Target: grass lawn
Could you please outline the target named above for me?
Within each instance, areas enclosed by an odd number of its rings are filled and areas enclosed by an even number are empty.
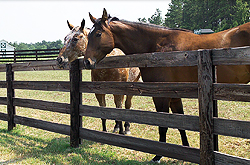
[[[69,137],[67,136],[38,129],[25,126],[19,125],[11,131],[7,131],[7,122],[0,120],[0,164],[84,164],[131,165],[149,164],[154,155],[99,143],[84,140],[82,145],[78,148],[71,148],[69,142]],[[219,151],[225,153],[250,159],[250,139],[235,138],[223,136],[219,136]],[[230,119],[245,120],[249,121],[250,117],[250,103],[240,102],[233,102],[219,101],[219,117]],[[69,81],[69,71],[31,71],[29,72],[15,72],[15,80],[24,81]],[[15,90],[16,97],[69,103],[69,93],[63,92],[35,91],[29,90]],[[69,115],[43,111],[19,107],[16,107],[17,115],[29,117],[69,125],[70,119]],[[132,123],[131,128],[132,136],[158,141],[158,128],[154,126],[143,125]],[[135,96],[132,101],[132,109],[137,109],[151,111],[155,111],[152,98]],[[184,109],[185,114],[194,115],[198,115],[198,101],[195,99],[183,99]],[[100,119],[88,117],[83,117],[83,127],[98,130],[102,130]],[[178,130],[174,129],[169,129],[167,133],[167,143],[182,144]],[[199,147],[199,133],[190,131],[187,132],[189,143],[192,147]],[[94,94],[83,94],[83,104],[98,106]],[[160,163],[169,165],[176,164],[193,164],[164,157]],[[112,95],[106,95],[107,107],[115,107],[113,101]],[[83,81],[90,81],[90,71],[83,71]],[[114,125],[114,121],[107,120],[107,125],[108,131],[111,132]],[[6,89],[0,89],[0,97],[6,97]],[[6,113],[6,106],[0,104],[0,112]],[[5,80],[5,73],[0,73],[0,80]]]

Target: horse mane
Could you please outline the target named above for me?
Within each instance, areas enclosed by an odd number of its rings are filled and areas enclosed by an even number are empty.
[[[164,26],[157,25],[149,23],[139,22],[135,22],[124,20],[120,20],[116,17],[111,17],[108,19],[108,23],[112,22],[113,21],[118,21],[125,24],[135,27],[142,26],[146,28],[162,29],[171,30],[175,30],[187,32],[193,33],[193,31],[185,29],[179,28],[171,28]]]

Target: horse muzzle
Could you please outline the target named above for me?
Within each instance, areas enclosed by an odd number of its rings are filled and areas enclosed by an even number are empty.
[[[96,61],[94,60],[92,60],[89,58],[83,61],[83,65],[85,69],[95,69],[96,67]]]
[[[56,66],[61,69],[65,69],[66,68],[68,64],[68,60],[63,58],[63,56],[59,57],[57,57],[56,62]]]

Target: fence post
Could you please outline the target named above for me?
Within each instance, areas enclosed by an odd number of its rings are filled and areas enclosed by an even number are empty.
[[[16,63],[16,50],[14,50],[14,63]]]
[[[14,72],[12,70],[12,64],[6,64],[6,74],[7,90],[7,105],[8,121],[8,129],[9,131],[13,129],[15,127],[14,118],[15,112],[15,108],[13,104],[14,92],[13,86],[14,76]]]
[[[214,158],[214,153],[213,132],[213,83],[212,66],[212,62],[210,52],[212,51],[206,50],[202,50],[204,51],[199,51],[198,62],[198,88],[199,110],[199,115],[200,137],[200,164],[203,165],[212,165],[215,163]]]
[[[82,96],[81,98],[80,87],[80,83],[82,75],[81,74],[81,70],[79,70],[79,60],[76,60],[72,62],[70,68],[70,113],[71,117],[70,142],[71,147],[78,148],[80,143],[81,145],[81,140],[79,137],[79,128],[81,127],[82,121],[82,117],[79,116],[79,104],[81,104]]]
[[[38,61],[38,55],[37,50],[35,51],[36,57],[36,61]]]
[[[213,100],[213,117],[218,117],[218,102],[217,100]],[[219,149],[218,139],[218,135],[215,135],[214,133],[213,137],[214,147],[214,151],[218,151]],[[217,83],[217,67],[213,65],[212,68],[213,79],[213,83]],[[212,56],[212,54],[210,55]],[[210,58],[212,59],[212,57]]]

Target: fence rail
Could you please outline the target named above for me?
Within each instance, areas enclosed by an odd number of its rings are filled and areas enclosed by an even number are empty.
[[[37,49],[35,50],[23,50],[5,51],[0,51],[0,62],[3,63],[17,63],[22,62],[39,61],[43,61],[54,60],[58,56],[60,49]]]
[[[98,68],[140,67],[188,66],[198,66],[199,72],[199,79],[198,83],[145,83],[135,82],[131,83],[115,82],[82,82],[81,78],[82,60],[77,60],[72,63],[70,71],[70,81],[16,81],[13,79],[14,71],[49,70],[56,70],[55,61],[48,61],[44,62],[40,61],[25,63],[17,63],[4,65],[0,65],[0,71],[5,72],[7,69],[6,81],[0,81],[0,88],[7,88],[7,97],[0,97],[0,104],[7,105],[8,114],[0,113],[0,120],[9,121],[8,129],[11,130],[16,124],[20,124],[42,129],[63,134],[70,136],[71,146],[76,147],[81,143],[80,138],[113,145],[150,153],[202,164],[250,164],[250,159],[237,157],[214,151],[214,142],[213,135],[221,135],[245,138],[250,139],[250,121],[244,121],[223,119],[213,116],[213,100],[246,101],[250,102],[250,85],[240,84],[227,84],[213,83],[212,65],[250,65],[250,47],[244,47],[242,48],[193,51],[162,53],[157,53],[111,57],[106,58],[97,66]],[[200,149],[165,143],[132,137],[119,135],[81,128],[81,116],[86,116],[126,121],[143,124],[175,128],[201,132]],[[81,93],[92,93],[121,94],[145,96],[181,98],[198,98],[200,115],[195,116],[144,111],[136,110],[129,110],[82,105],[81,100]],[[39,120],[15,115],[15,106],[24,107],[67,114],[71,114],[71,126]],[[37,90],[70,92],[71,104],[21,98],[15,98],[14,93],[15,89]]]

